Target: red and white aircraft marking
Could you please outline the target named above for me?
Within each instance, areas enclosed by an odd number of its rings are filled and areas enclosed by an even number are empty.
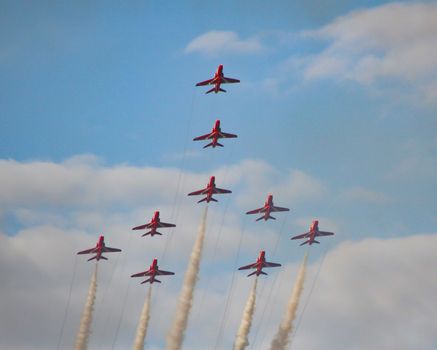
[[[142,284],[149,282],[152,284],[155,282],[160,283],[162,282],[157,279],[156,280],[156,276],[163,275],[174,275],[174,272],[159,270],[158,264],[158,260],[155,258],[152,263],[152,264],[148,270],[138,273],[131,275],[131,277],[150,277],[141,283]]]
[[[208,203],[211,201],[218,202],[217,200],[213,198],[213,194],[221,194],[232,193],[232,191],[224,189],[218,188],[216,187],[215,182],[215,176],[211,176],[209,183],[208,183],[206,188],[196,191],[189,193],[188,196],[199,195],[206,195],[206,197],[198,201],[198,203],[205,201]]]
[[[206,94],[210,93],[212,92],[217,93],[220,91],[225,92],[227,91],[221,88],[221,84],[230,83],[239,83],[240,81],[241,80],[225,77],[223,74],[223,65],[220,64],[217,69],[216,74],[215,72],[214,78],[204,81],[197,83],[196,86],[213,85],[214,85],[214,87],[206,92]]]
[[[269,214],[272,212],[276,212],[287,211],[291,210],[288,208],[286,208],[274,206],[273,201],[273,195],[269,194],[271,195],[268,195],[267,199],[263,207],[250,211],[246,212],[246,214],[254,214],[263,213],[264,215],[255,220],[259,221],[263,219],[266,221],[269,219],[272,219],[277,220]]]
[[[211,146],[214,148],[217,146],[221,147],[225,147],[217,141],[219,140],[217,139],[224,138],[237,138],[237,135],[222,132],[220,126],[220,120],[216,120],[216,121],[212,130],[209,134],[207,134],[194,138],[193,141],[206,140],[213,140],[202,148],[206,148]]]
[[[301,245],[301,246],[308,243],[310,246],[314,243],[320,244],[318,243],[321,243],[314,239],[316,238],[314,237],[325,236],[330,236],[335,234],[331,232],[321,231],[319,230],[318,225],[319,221],[317,220],[313,220],[310,226],[310,231],[300,235],[295,236],[291,238],[292,240],[299,239],[308,238],[308,240],[299,245]]]
[[[256,262],[245,266],[240,267],[238,270],[243,270],[255,268],[256,270],[248,275],[246,276],[248,277],[254,275],[258,276],[261,274],[266,275],[268,274],[261,270],[264,268],[274,267],[278,267],[282,265],[278,263],[268,262],[265,259],[265,251],[260,251],[259,257],[258,257]]]
[[[89,261],[95,259],[98,261],[101,259],[108,260],[107,258],[102,255],[102,253],[121,252],[121,249],[115,248],[106,247],[105,243],[104,242],[104,236],[100,236],[95,248],[93,248],[78,252],[77,254],[97,254],[94,256],[87,260]]]
[[[149,229],[151,230],[142,235],[142,237],[149,235],[154,236],[155,234],[158,235],[162,235],[161,233],[157,231],[157,228],[161,228],[176,227],[176,225],[168,223],[161,222],[159,217],[160,213],[159,211],[155,211],[154,215],[152,219],[149,223],[132,228],[132,230],[136,230]]]

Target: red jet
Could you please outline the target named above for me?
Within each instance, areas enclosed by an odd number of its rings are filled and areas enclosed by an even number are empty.
[[[214,85],[214,87],[206,92],[206,94],[213,92],[217,93],[220,91],[225,92],[227,91],[221,88],[221,84],[230,83],[239,83],[240,81],[241,80],[230,78],[224,77],[223,72],[223,65],[220,64],[217,69],[216,74],[215,72],[214,78],[201,82],[197,83],[196,86],[213,85]]]
[[[151,236],[158,235],[163,235],[155,229],[159,228],[176,227],[176,225],[168,223],[161,222],[159,216],[159,211],[155,211],[154,215],[152,219],[149,223],[135,227],[131,230],[141,230],[146,228],[151,230],[142,235],[142,237],[146,236],[150,234]]]
[[[212,130],[209,134],[207,134],[194,138],[193,141],[206,140],[211,140],[213,141],[202,148],[206,148],[211,146],[214,148],[217,146],[221,147],[225,147],[217,141],[219,140],[217,139],[224,138],[237,138],[237,135],[222,132],[220,126],[220,120],[216,120],[216,121]]]
[[[254,214],[263,213],[264,215],[255,220],[259,221],[263,219],[266,221],[269,219],[272,219],[277,220],[269,214],[272,212],[276,212],[287,211],[291,210],[288,208],[286,208],[274,206],[273,201],[273,195],[269,194],[271,195],[268,195],[267,199],[263,207],[250,211],[249,211],[245,214]]]
[[[95,259],[98,261],[101,259],[108,260],[107,258],[102,255],[102,253],[121,252],[121,249],[106,247],[104,241],[104,236],[100,236],[95,248],[93,248],[78,252],[77,254],[97,254],[93,257],[87,260],[89,261]]]
[[[174,275],[174,272],[159,270],[157,259],[155,258],[150,266],[150,268],[146,271],[131,275],[131,277],[150,277],[141,283],[142,284],[149,282],[152,284],[155,282],[161,283],[162,282],[155,278],[156,276],[161,275]]]
[[[238,270],[243,270],[255,268],[256,270],[248,275],[246,276],[248,277],[254,275],[258,276],[261,274],[266,275],[268,274],[262,271],[263,268],[274,267],[278,267],[282,265],[278,263],[267,262],[265,259],[265,251],[260,251],[259,257],[257,259],[256,263],[255,263],[240,267]]]
[[[322,236],[330,236],[335,234],[331,232],[319,231],[318,224],[318,220],[314,220],[310,226],[310,231],[300,235],[295,236],[291,238],[292,240],[297,239],[308,238],[308,240],[299,245],[301,245],[301,246],[308,243],[310,246],[314,243],[320,244],[321,243],[316,240],[315,241],[315,237]]]
[[[202,199],[197,202],[198,203],[205,201],[209,204],[210,201],[219,202],[211,196],[214,194],[221,194],[232,193],[232,191],[224,189],[217,188],[215,184],[215,176],[211,176],[209,183],[208,182],[207,187],[201,190],[195,191],[188,194],[188,196],[197,195],[206,195],[206,197]]]

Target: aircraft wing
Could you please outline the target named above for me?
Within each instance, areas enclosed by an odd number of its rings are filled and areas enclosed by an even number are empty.
[[[264,213],[266,210],[266,208],[264,207],[256,209],[255,209],[251,211],[246,212],[246,214],[253,214]]]
[[[306,232],[306,233],[292,237],[291,239],[293,240],[296,239],[300,239],[309,237],[310,233],[311,232]]]
[[[290,209],[288,208],[273,206],[272,205],[271,212],[278,212],[285,211],[289,211]]]
[[[84,250],[77,253],[78,254],[88,254],[95,253],[97,252],[96,248],[92,248],[90,249]]]
[[[334,235],[334,233],[330,232],[323,231],[320,231],[316,232],[315,236],[327,236]]]
[[[257,268],[257,263],[251,263],[253,264],[246,265],[239,268],[237,269],[240,270],[244,270],[248,269]]]
[[[102,247],[102,252],[121,252],[121,249],[116,248],[104,247],[103,249]]]
[[[213,191],[213,193],[220,194],[228,193],[232,193],[232,191],[224,189],[218,188],[216,187]]]
[[[240,80],[232,78],[224,77],[222,79],[222,83],[239,83],[240,81]]]
[[[221,132],[220,135],[223,138],[237,138],[238,136],[234,134]]]
[[[175,273],[173,272],[161,270],[157,270],[156,275],[174,275]]]
[[[212,84],[214,84],[214,78],[210,79],[197,83],[196,86],[202,86]]]
[[[268,262],[264,262],[263,267],[277,267],[282,266],[281,264],[277,263]]]
[[[211,134],[209,134],[211,133],[200,136],[194,138],[193,141],[205,140],[209,139]]]
[[[165,227],[176,227],[176,225],[174,224],[160,222],[157,227],[162,227],[160,228]]]
[[[201,190],[200,190],[189,193],[188,196],[195,195],[201,195],[206,193],[207,189],[206,188]]]
[[[150,276],[151,274],[150,270],[146,270],[148,271],[145,271],[131,275],[131,277],[139,277]]]
[[[149,223],[147,224],[142,225],[132,228],[132,230],[141,230],[146,228],[150,228],[150,224]]]

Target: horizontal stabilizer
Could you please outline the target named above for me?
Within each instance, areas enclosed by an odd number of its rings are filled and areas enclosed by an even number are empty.
[[[314,240],[313,243],[321,244],[320,243],[320,242],[316,240]]]
[[[270,214],[268,217],[270,219],[276,220],[276,218],[271,216]]]
[[[207,201],[207,197],[206,197],[202,199],[197,202],[197,203],[201,203],[202,202]]]
[[[217,141],[216,146],[223,147],[224,147],[224,145],[220,143],[218,143]]]
[[[152,235],[150,236],[157,235],[163,235],[157,231],[153,232],[154,231],[150,231],[146,233],[141,236],[144,237],[148,235]]]
[[[309,240],[306,241],[300,244],[300,246],[304,245],[310,242],[309,241]]]
[[[260,274],[266,275],[268,274],[263,271],[260,271]]]
[[[218,202],[219,201],[214,198],[212,197],[211,196],[210,201]]]
[[[107,260],[109,259],[103,256],[100,256],[100,259]]]
[[[213,89],[208,90],[205,94],[208,94],[214,91],[215,89],[215,87],[211,88]]]
[[[227,91],[221,88],[219,88],[219,91],[224,92],[225,92]]]
[[[255,271],[247,275],[247,277],[249,277],[256,274],[257,273],[256,269]]]
[[[89,261],[93,260],[97,258],[97,256],[95,256],[88,259],[88,261]]]
[[[262,216],[258,218],[257,217],[256,221],[260,221],[260,220],[264,219],[264,216]]]

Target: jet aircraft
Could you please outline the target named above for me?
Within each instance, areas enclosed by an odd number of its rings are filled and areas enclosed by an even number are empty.
[[[266,221],[269,219],[273,219],[276,220],[276,218],[275,218],[270,215],[272,211],[273,212],[288,211],[291,209],[280,207],[274,206],[273,201],[273,195],[269,194],[271,195],[268,195],[267,199],[263,207],[250,211],[246,212],[246,214],[254,214],[263,213],[263,216],[259,217],[256,221],[259,221],[263,219]]]
[[[188,196],[197,195],[206,195],[206,197],[202,199],[197,202],[198,203],[206,201],[208,203],[211,201],[218,202],[217,200],[213,198],[213,194],[221,194],[232,193],[232,191],[224,189],[218,188],[216,187],[215,182],[215,176],[211,176],[209,183],[208,183],[206,188],[196,191],[189,193]]]
[[[220,143],[219,144],[218,139],[223,138],[237,138],[237,135],[222,132],[220,126],[220,120],[216,120],[216,121],[212,130],[209,134],[207,134],[194,138],[193,141],[206,140],[213,140],[202,148],[206,148],[211,146],[214,148],[217,146],[221,147],[225,147]]]
[[[77,254],[97,254],[94,256],[87,260],[89,261],[95,259],[98,261],[101,259],[108,260],[107,258],[102,255],[102,253],[121,252],[121,249],[107,247],[104,242],[104,236],[100,236],[95,248],[93,248],[78,252]]]
[[[316,238],[314,237],[323,236],[327,236],[334,235],[332,232],[320,231],[318,227],[319,220],[315,220],[311,223],[309,232],[307,232],[303,234],[295,236],[291,238],[292,240],[299,239],[307,238],[309,239],[299,245],[301,245],[301,246],[308,243],[310,246],[314,243],[320,244],[318,243],[321,243],[314,239]]]
[[[245,266],[240,267],[238,270],[255,269],[257,269],[255,271],[247,275],[247,277],[254,275],[258,276],[261,274],[266,275],[268,274],[261,270],[264,268],[274,267],[278,267],[282,265],[278,263],[268,262],[265,259],[265,251],[260,251],[259,257],[258,257],[256,262]]]
[[[138,273],[131,275],[131,277],[149,277],[144,281],[140,283],[143,284],[149,282],[152,284],[155,282],[161,283],[162,282],[157,279],[156,280],[156,276],[163,275],[174,275],[174,272],[159,270],[158,264],[158,260],[155,258],[152,263],[152,264],[148,270]]]
[[[142,235],[142,237],[149,235],[154,236],[155,234],[158,235],[162,235],[161,233],[157,231],[157,228],[161,228],[176,227],[176,225],[168,223],[161,222],[159,217],[160,213],[159,211],[155,211],[154,215],[152,219],[149,223],[132,228],[132,230],[136,230],[149,229],[151,230]]]
[[[208,80],[197,83],[196,86],[213,85],[214,85],[214,87],[206,92],[206,94],[210,93],[212,92],[217,93],[220,91],[225,92],[227,91],[221,88],[221,84],[230,83],[239,83],[240,81],[241,80],[225,77],[223,74],[223,65],[220,64],[218,67],[216,72],[213,78]]]

